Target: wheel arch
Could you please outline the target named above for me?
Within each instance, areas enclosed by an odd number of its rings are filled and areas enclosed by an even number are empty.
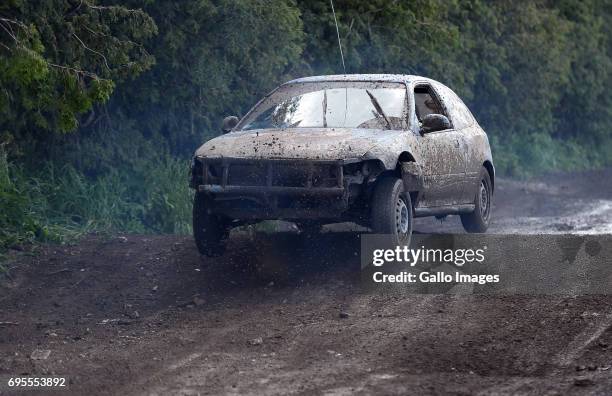
[[[408,151],[403,151],[398,157],[397,163],[404,162],[416,162],[415,157]]]
[[[492,192],[494,192],[495,182],[495,170],[493,165],[491,161],[487,160],[483,163],[483,165],[489,174],[489,175],[491,182],[491,186]]]
[[[417,164],[415,157],[408,151],[403,151],[398,158],[395,171],[396,176],[402,179],[405,189],[408,193],[410,195],[413,212],[419,200],[420,192],[422,189],[422,174],[421,169]],[[410,166],[405,166],[406,163],[410,163]]]

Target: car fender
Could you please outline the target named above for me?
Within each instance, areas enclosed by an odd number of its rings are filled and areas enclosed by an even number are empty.
[[[370,160],[379,160],[384,166],[385,170],[396,170],[402,154],[408,153],[415,163],[422,164],[419,152],[416,148],[418,143],[416,138],[412,132],[407,131],[378,141],[368,149],[361,159],[365,161]]]

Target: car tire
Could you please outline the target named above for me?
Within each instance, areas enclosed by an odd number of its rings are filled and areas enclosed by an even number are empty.
[[[413,224],[413,213],[410,195],[405,192],[402,180],[396,177],[387,176],[380,180],[375,187],[373,194],[371,205],[371,227],[373,232],[377,234],[385,234],[393,236],[393,243],[400,245],[409,245],[411,239]]]
[[[209,213],[207,206],[207,199],[202,193],[196,193],[194,197],[193,210],[193,232],[196,245],[200,254],[209,257],[217,257],[222,255],[225,251],[226,240],[228,235],[228,231],[226,223],[219,216]]]
[[[481,172],[480,180],[474,201],[475,205],[475,210],[470,213],[460,215],[462,224],[465,230],[470,233],[484,233],[488,228],[491,215],[493,192],[490,176],[486,168],[483,168]]]

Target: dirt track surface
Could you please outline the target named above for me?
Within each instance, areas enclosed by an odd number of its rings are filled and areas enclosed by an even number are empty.
[[[68,392],[75,394],[353,394],[612,394],[612,296],[393,295],[364,293],[359,284],[359,237],[353,232],[327,232],[311,241],[289,233],[266,236],[233,235],[227,255],[202,262],[189,236],[133,236],[106,238],[91,236],[74,246],[44,246],[35,257],[16,252],[9,263],[11,277],[0,288],[0,378],[18,375],[43,376],[53,375],[69,377]],[[612,223],[609,204],[612,200],[612,171],[550,177],[546,183],[499,181],[492,233],[528,233],[525,250],[548,245],[553,232],[600,234]],[[417,224],[416,231],[462,232],[454,218],[444,222],[422,219]],[[34,350],[51,351],[47,359],[31,359]],[[547,260],[542,253],[533,260]],[[0,384],[0,394],[9,392]]]

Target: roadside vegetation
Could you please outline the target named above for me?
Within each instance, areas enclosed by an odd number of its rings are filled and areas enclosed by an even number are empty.
[[[47,1],[11,0],[0,5],[0,251],[31,241],[67,241],[89,232],[189,233],[191,195],[186,183],[190,155],[201,142],[220,133],[219,125],[223,115],[243,115],[257,99],[283,81],[304,75],[342,73],[334,24],[328,0],[242,0],[128,1],[62,0]],[[427,75],[448,85],[461,95],[491,138],[497,170],[504,176],[523,177],[552,170],[571,170],[610,166],[612,155],[612,4],[606,0],[520,1],[513,2],[421,0],[416,2],[335,0],[348,73],[399,73]]]
[[[139,233],[186,233],[190,231],[191,193],[186,183],[188,162],[167,156],[156,157],[156,161],[143,161],[139,167],[128,170],[113,170],[95,179],[88,178],[71,165],[67,164],[61,166],[48,162],[40,170],[27,172],[15,165],[7,162],[5,153],[0,149],[0,200],[2,207],[0,214],[0,242],[3,248],[18,247],[27,242],[38,241],[63,243],[72,241],[87,233],[94,232],[110,234],[118,232]],[[158,166],[152,167],[153,162]]]

